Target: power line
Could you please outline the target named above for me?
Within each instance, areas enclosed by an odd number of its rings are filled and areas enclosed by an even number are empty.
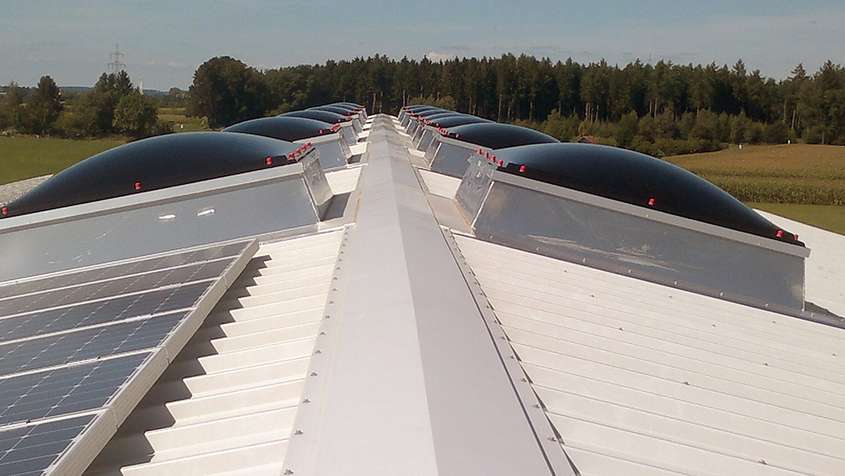
[[[125,70],[126,64],[122,60],[126,55],[119,50],[119,45],[115,44],[115,49],[110,55],[110,61],[107,65],[107,72],[109,73],[116,74],[120,72]]]

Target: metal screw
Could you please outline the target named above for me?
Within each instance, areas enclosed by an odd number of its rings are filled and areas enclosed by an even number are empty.
[[[312,376],[316,376],[319,374],[316,372],[312,372],[311,371],[310,376],[314,377]]]
[[[311,403],[311,400],[309,398],[305,398],[302,403],[309,404],[307,403]]]
[[[294,435],[302,435],[303,433],[303,431],[298,429],[294,432]]]

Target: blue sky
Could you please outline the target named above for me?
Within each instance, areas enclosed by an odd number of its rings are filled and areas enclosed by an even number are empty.
[[[585,63],[605,58],[612,63],[626,63],[636,58],[699,63],[733,63],[740,57],[767,75],[782,79],[800,61],[813,71],[826,59],[845,64],[845,2],[824,0],[784,1],[780,0],[708,1],[501,1],[348,1],[192,0],[162,1],[78,1],[0,0],[0,83],[35,84],[42,74],[51,74],[60,85],[91,85],[105,68],[109,52],[119,43],[131,76],[148,88],[188,87],[196,66],[214,55],[232,55],[256,67],[267,68],[381,53],[394,57],[433,57],[498,55],[504,52],[525,52],[554,59],[574,58]]]

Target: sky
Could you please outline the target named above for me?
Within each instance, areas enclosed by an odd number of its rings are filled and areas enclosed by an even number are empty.
[[[188,88],[197,65],[214,56],[229,55],[262,69],[379,54],[435,59],[521,53],[587,62],[602,60],[621,65],[634,60],[731,64],[742,58],[749,70],[760,69],[763,74],[782,80],[800,61],[812,72],[827,59],[844,65],[845,2],[826,0],[724,0],[688,1],[617,0],[592,2],[496,0],[486,1],[379,1],[270,0],[86,1],[0,0],[0,84],[35,85],[41,75],[50,74],[61,86],[89,86],[106,68],[110,53],[119,43],[131,79],[149,89]]]

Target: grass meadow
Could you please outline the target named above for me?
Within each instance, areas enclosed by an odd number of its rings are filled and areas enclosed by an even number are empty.
[[[31,136],[15,136],[11,137],[0,137],[0,184],[55,173],[79,161],[103,151],[125,143],[127,139],[122,137],[107,138],[90,140],[83,140],[35,137]]]
[[[745,146],[741,150],[734,146],[728,149],[716,152],[669,157],[666,159],[707,179],[753,207],[768,211],[788,218],[845,235],[845,147],[820,145],[790,144],[778,145]]]

